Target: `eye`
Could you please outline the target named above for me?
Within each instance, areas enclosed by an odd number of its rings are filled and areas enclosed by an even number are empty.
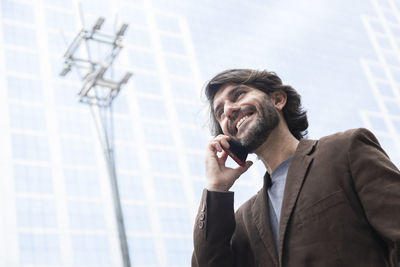
[[[234,98],[235,102],[240,96],[245,94],[246,92],[244,90],[240,90],[242,91],[238,91],[235,95]]]
[[[219,119],[221,118],[223,111],[222,113],[222,109],[219,109],[216,113],[216,118]]]

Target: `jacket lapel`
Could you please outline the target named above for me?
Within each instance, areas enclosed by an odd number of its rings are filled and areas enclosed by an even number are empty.
[[[287,228],[288,223],[294,207],[296,202],[304,180],[307,174],[308,169],[313,160],[312,154],[316,145],[317,141],[313,140],[302,139],[299,144],[297,149],[291,161],[287,175],[283,198],[282,205],[279,229],[278,238],[279,263],[282,264],[282,254],[285,235]]]
[[[264,177],[264,185],[261,191],[257,194],[256,199],[253,205],[252,210],[254,221],[263,243],[274,265],[275,266],[279,266],[278,262],[277,251],[275,245],[274,239],[272,234],[269,216],[269,207],[267,193],[267,189],[270,184],[270,177],[267,172]]]

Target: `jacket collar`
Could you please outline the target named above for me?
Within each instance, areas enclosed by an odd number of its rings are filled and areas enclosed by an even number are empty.
[[[286,183],[283,196],[281,213],[278,237],[278,247],[279,261],[282,265],[282,257],[283,247],[285,235],[287,228],[288,223],[291,216],[299,194],[307,174],[310,166],[313,160],[313,153],[317,144],[317,140],[302,139],[299,144],[290,164],[286,180]]]
[[[266,250],[268,253],[274,265],[272,266],[278,266],[278,262],[277,251],[271,228],[269,216],[269,199],[267,194],[267,190],[271,184],[270,176],[267,171],[264,177],[264,185],[262,189],[257,194],[256,198],[252,207],[252,211],[254,222],[264,245]]]
[[[267,191],[270,185],[270,176],[267,172],[264,177],[264,185],[257,195],[252,210],[255,224],[266,249],[272,260],[275,266],[281,266],[282,260],[282,254],[284,238],[288,223],[304,180],[307,174],[308,169],[313,159],[312,155],[315,149],[317,141],[315,140],[302,139],[299,144],[294,154],[288,171],[282,204],[282,208],[280,222],[278,237],[278,254],[276,249],[274,239],[272,234],[269,216],[269,207]]]

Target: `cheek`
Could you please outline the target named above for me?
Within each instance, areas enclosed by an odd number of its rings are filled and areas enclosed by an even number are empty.
[[[223,134],[227,135],[228,131],[228,125],[227,120],[224,120],[224,121],[220,123],[220,126],[222,130]]]

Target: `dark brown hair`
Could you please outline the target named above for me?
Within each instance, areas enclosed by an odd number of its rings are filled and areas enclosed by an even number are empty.
[[[215,136],[222,133],[222,130],[217,120],[216,120],[213,108],[213,102],[215,95],[222,86],[229,84],[241,84],[253,87],[267,94],[276,91],[281,90],[287,94],[287,102],[283,110],[283,115],[289,129],[293,136],[299,140],[303,138],[307,134],[308,122],[306,112],[301,105],[301,98],[295,89],[288,85],[283,85],[281,80],[274,72],[253,70],[249,69],[229,69],[218,74],[207,83],[204,90],[210,105],[210,120],[211,131]]]

